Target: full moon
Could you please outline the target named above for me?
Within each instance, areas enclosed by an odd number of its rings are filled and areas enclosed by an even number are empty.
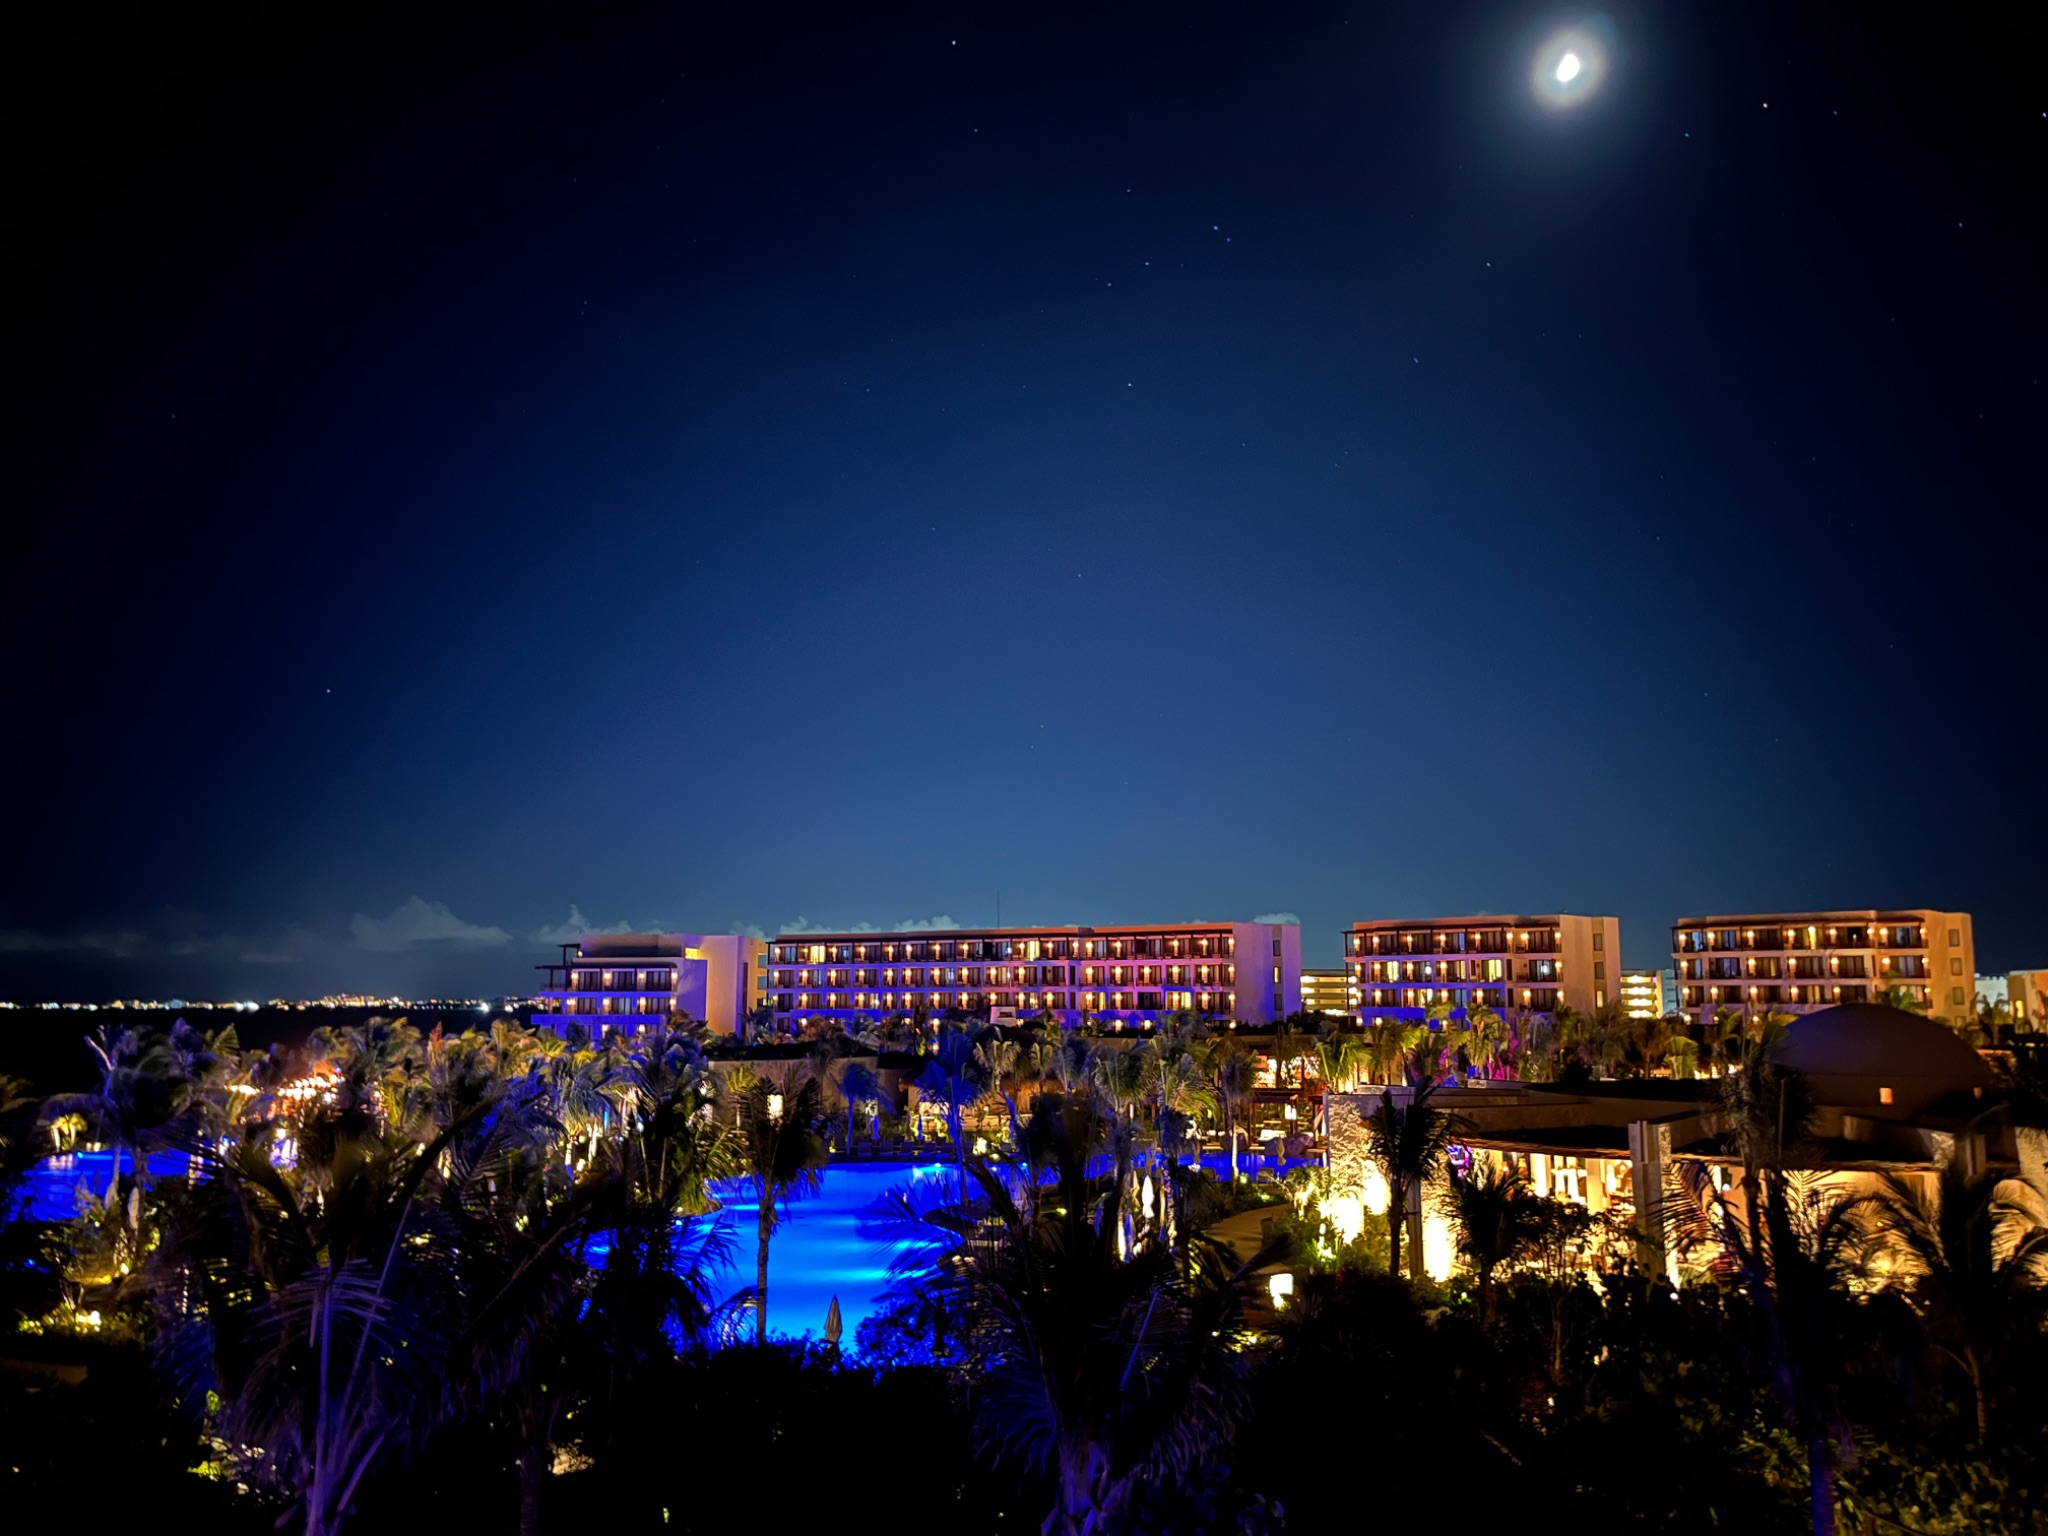
[[[1612,29],[1604,17],[1592,17],[1582,23],[1561,28],[1542,40],[1530,61],[1529,85],[1536,103],[1548,111],[1564,113],[1580,107],[1600,93],[1609,62],[1609,42]]]

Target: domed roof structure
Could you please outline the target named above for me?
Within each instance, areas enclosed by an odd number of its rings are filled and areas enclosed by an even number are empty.
[[[1769,1053],[1774,1062],[1798,1070],[1812,1080],[1819,1103],[1852,1109],[1875,1118],[1908,1119],[1945,1097],[1990,1087],[1994,1077],[1978,1053],[1942,1022],[1884,1004],[1855,1003],[1840,1005],[1795,1018]]]

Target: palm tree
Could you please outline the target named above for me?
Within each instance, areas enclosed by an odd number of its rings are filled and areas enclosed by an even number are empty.
[[[1561,1065],[1556,1018],[1551,1014],[1524,1011],[1514,1025],[1512,1051],[1514,1075],[1528,1082],[1553,1081],[1560,1075]]]
[[[1922,1322],[1930,1342],[1960,1369],[1970,1388],[1976,1435],[1980,1442],[1990,1437],[1995,1379],[2000,1361],[2011,1358],[2018,1341],[2038,1335],[2042,1284],[2048,1283],[2048,1200],[2029,1182],[1989,1172],[1969,1179],[1951,1159],[1931,1191],[1888,1173],[1878,1202],[1897,1276]]]
[[[1389,1192],[1387,1215],[1391,1274],[1400,1275],[1403,1233],[1408,1220],[1411,1197],[1429,1184],[1444,1168],[1451,1145],[1471,1128],[1464,1116],[1441,1109],[1433,1102],[1436,1086],[1426,1084],[1416,1089],[1407,1103],[1398,1103],[1394,1091],[1384,1092],[1366,1121],[1367,1152],[1377,1166]],[[1411,1280],[1422,1277],[1422,1256],[1419,1241],[1410,1254]]]
[[[933,1054],[918,1081],[919,1092],[944,1102],[949,1139],[952,1143],[961,1199],[966,1199],[966,1185],[963,1110],[985,1092],[986,1082],[982,1063],[977,1057],[977,1040],[966,1027],[953,1023],[941,1023]]]
[[[1595,1066],[1594,1043],[1597,1025],[1593,1017],[1579,1012],[1567,1004],[1561,1004],[1550,1015],[1554,1031],[1555,1049],[1561,1069],[1575,1063],[1586,1070]]]
[[[1233,1034],[1215,1037],[1209,1058],[1209,1069],[1228,1145],[1230,1174],[1233,1185],[1240,1179],[1238,1123],[1255,1102],[1256,1065],[1249,1050]]]
[[[1312,1016],[1298,1012],[1275,1021],[1270,1050],[1275,1066],[1276,1087],[1284,1088],[1289,1085],[1290,1067],[1302,1059],[1307,1049],[1302,1028]]]
[[[221,1435],[230,1443],[261,1446],[301,1512],[306,1536],[329,1536],[342,1526],[362,1478],[380,1462],[401,1459],[449,1414],[455,1385],[448,1370],[463,1318],[457,1257],[442,1202],[422,1197],[458,1135],[482,1116],[477,1110],[423,1144],[381,1120],[360,1094],[348,1093],[331,1107],[316,1105],[297,1123],[270,1122],[224,1152],[202,1148],[208,1172],[174,1214],[156,1273],[172,1325],[165,1347],[174,1372],[190,1396],[217,1395]],[[276,1140],[295,1131],[296,1157],[288,1173],[271,1161]]]
[[[1852,1335],[1849,1279],[1865,1269],[1868,1240],[1862,1219],[1865,1199],[1831,1193],[1813,1173],[1778,1173],[1769,1176],[1752,1196],[1749,1222],[1738,1221],[1725,1200],[1717,1199],[1721,1243],[1734,1264],[1736,1282],[1752,1304],[1762,1325],[1757,1354],[1789,1428],[1800,1438],[1808,1453],[1810,1525],[1813,1536],[1837,1536],[1836,1469],[1853,1455],[1853,1436],[1836,1397],[1845,1339]]]
[[[1627,1060],[1636,1030],[1618,1001],[1602,1006],[1584,1021],[1584,1036],[1580,1045],[1580,1057],[1598,1078],[1611,1079],[1619,1075]]]
[[[1767,1182],[1783,1173],[1787,1160],[1808,1141],[1817,1110],[1810,1082],[1802,1074],[1773,1062],[1768,1054],[1777,1032],[1767,1027],[1746,1040],[1730,1074],[1720,1079],[1720,1095],[1725,1127],[1722,1141],[1742,1161],[1744,1197],[1750,1248],[1761,1250],[1766,1239],[1761,1227]]]
[[[1317,1075],[1328,1092],[1348,1093],[1354,1090],[1363,1067],[1366,1055],[1364,1044],[1356,1034],[1337,1033],[1319,1039],[1314,1047]]]
[[[1466,1010],[1465,1027],[1461,1044],[1466,1070],[1490,1079],[1507,1046],[1507,1030],[1501,1015],[1486,1003],[1471,1003]]]
[[[710,1112],[704,1069],[684,1035],[667,1030],[622,1055],[640,1110],[632,1133],[602,1139],[572,1179],[567,1154],[579,1139],[557,1092],[575,1077],[539,1078],[531,1113],[493,1117],[481,1136],[457,1141],[452,1157],[489,1174],[480,1181],[454,1165],[452,1187],[467,1194],[447,1212],[461,1239],[463,1278],[473,1311],[460,1352],[481,1396],[502,1401],[517,1431],[520,1532],[535,1536],[556,1434],[572,1407],[616,1399],[627,1384],[673,1356],[676,1342],[703,1343],[712,1314],[706,1268],[726,1258],[726,1219],[706,1213],[705,1185],[733,1170],[733,1133]],[[601,1267],[590,1264],[586,1245],[600,1231],[607,1237]]]
[[[1517,1168],[1496,1165],[1463,1176],[1454,1172],[1449,1185],[1450,1205],[1458,1230],[1458,1249],[1472,1264],[1478,1283],[1478,1297],[1482,1324],[1491,1324],[1495,1309],[1495,1275],[1502,1268],[1513,1264],[1539,1239],[1543,1204]]]
[[[838,1087],[846,1112],[845,1143],[848,1154],[852,1154],[855,1146],[856,1124],[860,1109],[865,1106],[872,1109],[876,1118],[876,1129],[879,1134],[880,1105],[885,1094],[880,1074],[864,1060],[853,1058],[847,1060],[841,1071]]]
[[[1022,1088],[1036,1079],[1039,1069],[1039,1055],[1018,1042],[1002,1040],[992,1033],[975,1048],[975,1059],[985,1099],[998,1101],[1005,1110],[1013,1138],[1021,1132],[1017,1096]]]
[[[582,1143],[585,1164],[596,1158],[599,1138],[620,1123],[632,1101],[634,1074],[629,1056],[618,1048],[592,1049],[554,1051],[544,1060],[549,1092],[568,1144],[565,1153],[572,1153],[577,1143]]]
[[[1152,1114],[1153,1167],[1159,1173],[1157,1223],[1159,1231],[1170,1234],[1174,1230],[1173,1199],[1176,1161],[1193,1141],[1193,1128],[1203,1116],[1215,1113],[1218,1104],[1213,1086],[1191,1052],[1171,1054],[1164,1050],[1148,1053],[1145,1063],[1145,1096]]]
[[[1088,1177],[1088,1158],[1103,1146],[1108,1124],[1099,1109],[1056,1093],[1038,1098],[1023,1136],[1026,1164],[1052,1176],[1027,1180],[1028,1198],[1020,1205],[1005,1182],[979,1161],[970,1166],[987,1212],[967,1241],[959,1224],[941,1228],[954,1245],[923,1282],[965,1321],[958,1368],[976,1446],[995,1463],[1028,1469],[1051,1483],[1056,1499],[1041,1528],[1049,1536],[1085,1536],[1115,1520],[1142,1486],[1180,1478],[1222,1450],[1246,1410],[1246,1357],[1230,1343],[1258,1269],[1277,1260],[1276,1250],[1237,1265],[1215,1244],[1195,1238],[1184,1261],[1164,1243],[1144,1243],[1126,1253],[1120,1241],[1123,1191],[1114,1180]]]
[[[1091,1047],[1080,1031],[1053,1023],[1047,1027],[1045,1037],[1035,1049],[1037,1080],[1056,1084],[1062,1093],[1072,1097],[1091,1080]]]
[[[584,1247],[592,1236],[617,1224],[624,1213],[626,1186],[616,1157],[594,1155],[576,1175],[569,1166],[579,1136],[563,1126],[553,1084],[542,1077],[524,1109],[489,1117],[472,1137],[458,1137],[449,1149],[445,1178],[439,1182],[437,1212],[452,1234],[469,1308],[462,1335],[451,1353],[455,1379],[466,1379],[476,1399],[502,1401],[517,1432],[517,1474],[520,1536],[535,1536],[541,1524],[541,1498],[562,1416],[573,1404],[566,1388],[591,1291]]]
[[[740,1128],[743,1141],[743,1168],[757,1196],[757,1275],[754,1297],[757,1345],[766,1345],[770,1243],[782,1210],[793,1200],[817,1191],[830,1153],[823,1135],[827,1109],[822,1084],[808,1070],[798,1069],[782,1082],[764,1078],[747,1087],[740,1100]]]
[[[119,1196],[124,1156],[135,1174],[138,1191],[146,1181],[148,1153],[189,1106],[193,1086],[167,1033],[159,1028],[124,1026],[97,1029],[86,1041],[100,1064],[100,1083],[93,1092],[53,1095],[44,1101],[41,1118],[46,1125],[71,1114],[81,1117],[113,1152],[111,1175],[104,1203],[111,1209]]]
[[[1390,1018],[1363,1031],[1368,1075],[1373,1083],[1397,1087],[1408,1082],[1413,1055],[1426,1032],[1426,1025],[1399,1018]]]

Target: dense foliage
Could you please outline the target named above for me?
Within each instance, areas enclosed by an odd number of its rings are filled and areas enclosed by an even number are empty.
[[[2031,1132],[2019,1178],[1950,1167],[1936,1186],[1894,1180],[1850,1199],[1798,1169],[1805,1088],[1740,1041],[1708,1053],[1750,1200],[1724,1207],[1713,1260],[1677,1286],[1638,1270],[1631,1239],[1502,1170],[1450,1161],[1458,1124],[1427,1085],[1512,1054],[1513,1036],[1394,1042],[1305,1028],[1266,1042],[1280,1093],[1381,1075],[1421,1085],[1372,1128],[1372,1153],[1390,1187],[1414,1185],[1453,1224],[1461,1269],[1444,1285],[1416,1274],[1397,1219],[1346,1228],[1320,1169],[1255,1182],[1188,1164],[1206,1129],[1258,1123],[1257,1059],[1242,1037],[1179,1024],[1142,1043],[911,1020],[883,1059],[845,1039],[735,1055],[680,1025],[597,1039],[508,1025],[454,1037],[387,1023],[317,1035],[303,1051],[241,1052],[231,1034],[119,1030],[101,1040],[97,1089],[37,1102],[22,1084],[0,1084],[0,1287],[8,1507],[27,1517],[181,1518],[223,1531],[561,1526],[589,1517],[646,1531],[728,1528],[735,1514],[857,1532],[934,1518],[960,1530],[1072,1533],[1320,1530],[1363,1520],[1570,1521],[1601,1529],[2048,1532],[2047,1169]],[[918,1130],[878,1061],[897,1061],[947,1148],[948,1176],[887,1213],[904,1237],[893,1304],[840,1347],[771,1341],[774,1231],[826,1162]],[[114,1148],[117,1169],[68,1222],[36,1223],[20,1212],[21,1173],[56,1140]],[[712,1294],[708,1260],[752,1256],[757,1281],[734,1297]],[[760,1219],[735,1232],[718,1206],[723,1179],[760,1193]],[[195,1177],[153,1176],[149,1154],[189,1152]],[[1262,1236],[1231,1246],[1210,1228],[1248,1212]]]

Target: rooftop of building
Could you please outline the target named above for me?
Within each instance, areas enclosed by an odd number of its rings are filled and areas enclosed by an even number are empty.
[[[1681,917],[1671,924],[1672,929],[1719,927],[1762,927],[1777,924],[1800,924],[1821,921],[1877,923],[1917,921],[1929,916],[1961,916],[1968,915],[1929,908],[1925,909],[1821,909],[1752,913],[1728,913]]]
[[[1142,935],[1178,933],[1212,933],[1244,926],[1295,927],[1300,925],[1257,923],[1246,920],[1225,920],[1163,923],[965,927],[900,931],[853,930],[837,932],[809,931],[776,934],[771,943],[788,944],[900,942],[997,937],[1054,937]]]
[[[1522,1090],[1532,1093],[1594,1100],[1632,1100],[1685,1105],[1714,1100],[1719,1096],[1719,1085],[1714,1079],[1629,1078],[1605,1080],[1588,1080],[1518,1084]]]
[[[1594,920],[1617,921],[1611,914],[1583,914],[1563,911],[1539,914],[1487,914],[1357,920],[1349,925],[1351,930],[1414,928],[1474,929],[1517,928],[1556,923],[1567,917],[1587,917]]]
[[[1773,1062],[1798,1070],[1812,1080],[1818,1101],[1896,1118],[1954,1109],[1973,1101],[1994,1083],[1993,1074],[1978,1052],[1940,1021],[1883,1004],[1851,1002],[1796,1017],[1770,1052]]]
[[[575,945],[581,959],[640,959],[683,958],[692,949],[700,948],[709,943],[733,942],[736,936],[675,933],[585,933]]]

